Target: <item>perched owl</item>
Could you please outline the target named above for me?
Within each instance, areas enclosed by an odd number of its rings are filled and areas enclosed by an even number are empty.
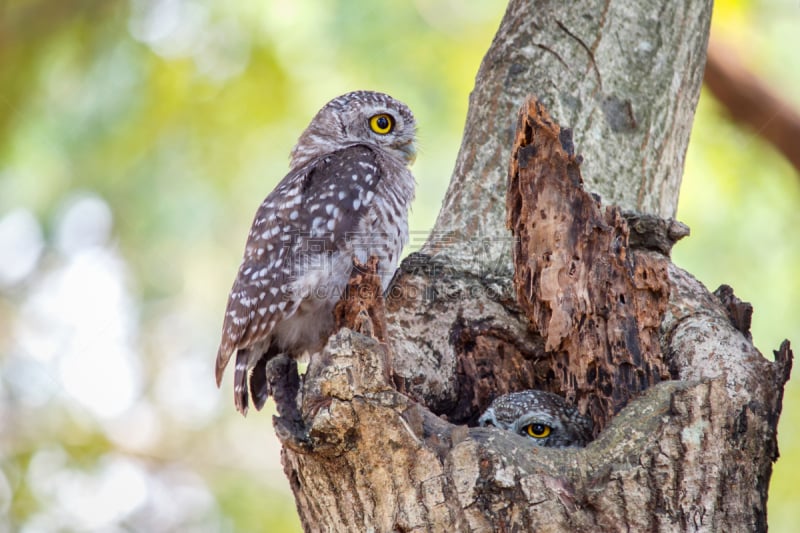
[[[291,151],[290,171],[262,203],[252,223],[243,258],[229,296],[216,363],[217,385],[231,356],[235,351],[234,396],[236,409],[245,416],[250,395],[256,408],[261,409],[270,393],[265,372],[269,361],[282,353],[295,359],[321,351],[333,330],[333,308],[342,295],[353,265],[353,255],[364,264],[370,255],[377,256],[384,291],[392,277],[408,235],[408,210],[414,197],[415,181],[408,167],[415,159],[415,119],[407,106],[385,94],[369,91],[356,91],[334,98],[318,112]]]
[[[492,425],[499,428],[511,431],[528,438],[536,446],[555,447],[584,446],[592,439],[592,420],[581,415],[575,408],[570,406],[558,395],[538,390],[527,390],[507,394],[496,398],[479,419],[479,424],[483,426]]]

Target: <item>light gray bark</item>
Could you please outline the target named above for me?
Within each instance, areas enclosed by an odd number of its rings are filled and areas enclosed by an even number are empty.
[[[712,0],[686,0],[674,2],[608,0],[575,2],[511,0],[494,40],[481,65],[472,94],[463,139],[451,182],[434,229],[436,235],[449,234],[448,240],[467,244],[450,251],[451,258],[470,270],[483,269],[474,259],[475,240],[499,242],[491,257],[510,257],[505,224],[505,186],[517,111],[528,95],[535,95],[563,127],[573,128],[577,152],[584,156],[583,171],[588,189],[601,195],[603,202],[669,219],[675,215],[686,150],[703,74]]]
[[[389,342],[385,345],[345,329],[331,338],[324,354],[311,360],[300,399],[305,431],[299,435],[279,425],[285,471],[291,483],[304,527],[309,531],[759,531],[766,529],[766,496],[772,463],[777,455],[775,430],[791,359],[787,344],[769,363],[733,325],[723,304],[687,273],[669,265],[670,299],[662,324],[661,349],[680,380],[657,384],[615,416],[608,427],[586,449],[535,449],[512,433],[468,426],[486,393],[496,395],[528,385],[544,352],[541,338],[531,330],[515,301],[505,217],[505,187],[516,114],[526,95],[536,94],[561,124],[574,128],[576,151],[584,156],[583,176],[604,202],[665,217],[673,215],[702,74],[712,1],[537,2],[513,0],[477,77],[457,165],[431,241],[402,265],[386,303]]]

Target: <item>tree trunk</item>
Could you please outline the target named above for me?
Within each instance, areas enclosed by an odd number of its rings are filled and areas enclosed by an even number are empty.
[[[655,4],[648,0],[574,3],[513,0],[478,74],[455,172],[429,243],[403,262],[383,305],[368,274],[353,280],[355,298],[337,307],[337,321],[361,332],[342,328],[307,368],[299,401],[305,427],[300,431],[277,421],[284,463],[306,531],[765,531],[766,499],[772,462],[777,458],[776,430],[784,386],[791,367],[791,351],[785,342],[771,364],[753,347],[748,334],[750,309],[725,288],[714,294],[668,261],[669,248],[687,230],[667,217],[674,215],[686,147],[703,71],[711,0]],[[584,449],[536,449],[512,432],[474,427],[481,412],[499,395],[531,387],[563,394],[595,419],[597,438]],[[573,127],[574,140],[557,123]]]

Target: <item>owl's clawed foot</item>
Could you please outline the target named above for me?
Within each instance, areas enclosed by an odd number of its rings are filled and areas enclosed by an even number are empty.
[[[296,360],[282,353],[269,360],[266,366],[266,375],[268,390],[275,401],[278,416],[273,419],[276,430],[283,433],[293,440],[297,440],[299,436],[305,434],[305,426],[297,404],[300,385],[300,379]]]
[[[312,448],[312,444],[306,427],[302,420],[294,420],[281,416],[273,416],[273,425],[276,435],[281,443],[288,448],[299,453],[308,453]]]

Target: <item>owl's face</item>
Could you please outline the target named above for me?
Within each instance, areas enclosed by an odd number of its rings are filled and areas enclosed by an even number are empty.
[[[292,167],[296,168],[321,155],[357,144],[372,146],[394,157],[408,165],[414,162],[416,155],[415,139],[416,125],[413,115],[406,105],[385,94],[369,91],[355,91],[338,97],[328,103],[321,109],[301,136],[292,152]]]
[[[583,446],[591,440],[592,427],[591,420],[581,415],[575,408],[568,405],[561,397],[554,394],[536,390],[529,390],[507,394],[496,399],[478,420],[481,427],[490,425],[516,433],[528,439],[534,445],[548,447]]]

